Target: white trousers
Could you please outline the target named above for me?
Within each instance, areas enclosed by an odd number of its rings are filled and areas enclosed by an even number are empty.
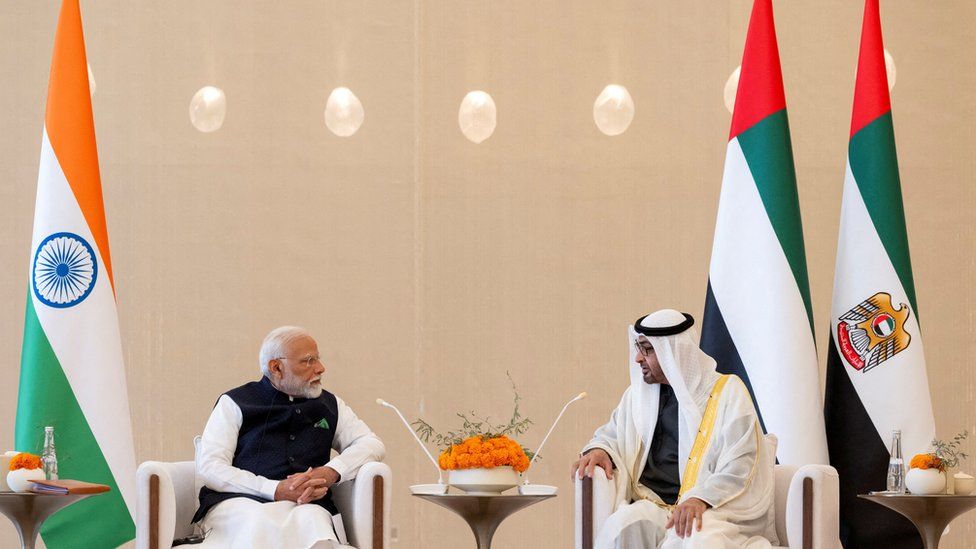
[[[201,522],[203,531],[208,533],[204,542],[196,547],[203,549],[319,549],[347,548],[351,546],[340,544],[333,525],[332,517],[323,507],[313,504],[297,505],[293,502],[283,501],[263,503],[247,498],[238,497],[224,501],[212,508]]]
[[[668,518],[668,512],[650,501],[641,500],[628,504],[622,504],[607,520],[596,535],[594,549],[632,549],[657,548],[665,538],[665,528]]]

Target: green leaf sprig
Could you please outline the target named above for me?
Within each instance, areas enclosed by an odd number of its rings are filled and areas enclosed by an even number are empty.
[[[461,419],[461,426],[457,429],[441,433],[437,431],[427,422],[420,418],[411,423],[420,439],[427,443],[433,442],[440,451],[445,451],[469,438],[476,436],[487,439],[503,436],[514,438],[527,432],[533,423],[531,419],[522,416],[520,410],[521,397],[509,371],[505,371],[514,395],[514,405],[512,415],[507,424],[500,424],[492,423],[489,416],[482,417],[472,410],[467,413],[457,412],[456,416]],[[534,454],[523,446],[522,448],[531,461]]]
[[[944,441],[936,439],[931,443],[934,448],[933,454],[937,456],[942,462],[944,467],[951,468],[957,467],[960,461],[969,457],[969,455],[961,451],[960,447],[963,442],[968,436],[968,430],[964,430],[948,441]]]

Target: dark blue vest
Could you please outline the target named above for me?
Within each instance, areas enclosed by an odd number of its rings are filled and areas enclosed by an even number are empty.
[[[290,401],[288,395],[277,390],[266,377],[257,382],[251,382],[226,393],[241,409],[242,420],[232,466],[274,480],[283,480],[290,474],[304,472],[310,467],[320,467],[330,460],[338,413],[336,397],[325,390],[317,399],[294,398]],[[204,486],[199,494],[200,504],[192,522],[200,521],[212,507],[230,498],[243,497],[262,502],[270,501],[264,498],[247,494],[214,491]],[[338,514],[329,494],[314,503],[328,510],[332,515]]]

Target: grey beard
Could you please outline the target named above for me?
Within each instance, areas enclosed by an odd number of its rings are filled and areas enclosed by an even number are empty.
[[[310,384],[294,378],[290,376],[284,376],[279,383],[279,390],[291,396],[296,397],[310,399],[318,398],[321,394],[323,390],[321,386],[313,387]]]

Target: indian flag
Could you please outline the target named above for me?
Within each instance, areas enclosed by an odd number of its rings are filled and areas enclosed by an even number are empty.
[[[802,227],[786,106],[771,0],[755,0],[746,39],[728,146],[714,237],[700,347],[717,360],[719,372],[737,374],[751,391],[764,428],[779,437],[778,461],[788,464],[826,463],[827,459],[818,368]]]
[[[113,489],[107,494],[94,496],[66,508],[46,521],[41,534],[48,548],[112,548],[134,538],[134,500],[135,460],[110,256],[96,148],[81,17],[77,0],[64,0],[56,32],[42,142],[29,273],[23,346],[15,436],[16,450],[38,453],[43,449],[44,426],[54,426],[60,477],[107,484]]]
[[[893,512],[855,497],[872,490],[885,490],[892,430],[901,430],[903,453],[907,457],[927,451],[935,432],[907,235],[896,154],[878,0],[867,0],[865,6],[843,194],[831,316],[826,385],[825,412],[830,462],[840,473],[842,539],[847,547],[920,547],[920,538],[910,522]]]

